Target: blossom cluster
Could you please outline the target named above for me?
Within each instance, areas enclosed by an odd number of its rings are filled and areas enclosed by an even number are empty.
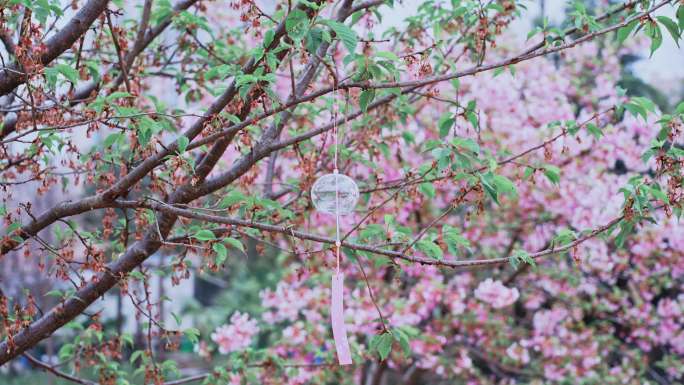
[[[212,342],[216,343],[221,354],[227,354],[231,352],[243,350],[251,345],[253,337],[259,333],[259,328],[255,319],[251,319],[248,314],[243,314],[239,312],[235,312],[230,319],[230,323],[218,327],[211,335]]]

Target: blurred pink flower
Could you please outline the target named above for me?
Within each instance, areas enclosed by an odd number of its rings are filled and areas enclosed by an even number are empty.
[[[556,307],[551,310],[541,310],[535,313],[533,317],[533,322],[535,333],[542,335],[549,335],[553,334],[557,325],[567,318],[568,312],[563,308]]]
[[[475,291],[475,297],[495,308],[502,308],[511,305],[520,297],[517,288],[510,289],[505,286],[499,281],[494,281],[490,278],[489,278],[482,282],[481,282]]]
[[[529,363],[530,359],[529,353],[527,349],[521,346],[516,342],[507,348],[506,352],[508,356],[512,359],[521,363],[525,364]]]
[[[259,330],[256,320],[250,319],[248,314],[241,314],[238,310],[230,317],[230,324],[223,325],[219,327],[211,334],[211,338],[219,347],[220,354],[227,354],[234,351],[238,351],[244,349],[249,346],[254,335],[258,334]]]

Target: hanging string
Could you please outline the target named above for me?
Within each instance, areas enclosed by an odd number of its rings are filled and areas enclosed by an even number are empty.
[[[334,82],[332,92],[332,125],[334,140],[333,174],[335,193],[335,227],[336,236],[335,246],[336,270],[332,278],[331,293],[331,319],[332,329],[338,361],[340,365],[347,365],[352,364],[352,360],[351,355],[344,318],[344,306],[343,302],[344,282],[344,275],[340,270],[341,250],[340,227],[340,195],[339,188],[341,179],[345,177],[345,183],[349,184],[349,178],[339,173],[338,164],[338,156],[339,136],[337,123],[338,117],[338,109],[337,96],[338,86],[336,74],[333,74]],[[352,192],[352,197],[355,205],[358,194],[358,190],[352,180],[351,185],[356,188],[356,192]],[[346,206],[345,213],[348,213]]]
[[[334,173],[337,174],[338,172],[338,138],[337,121],[338,111],[336,100],[336,96],[337,92],[336,83],[333,86],[332,94],[333,122],[334,150],[334,156],[333,163]]]
[[[338,139],[337,120],[338,112],[336,100],[337,86],[336,81],[334,82],[332,93],[333,123],[334,149],[334,156],[333,163],[335,179],[335,200],[336,208],[335,212],[336,226],[336,240],[335,244],[336,248],[336,274],[340,274],[340,251],[341,247],[340,234],[340,225],[339,202],[338,176],[339,172],[338,167]]]

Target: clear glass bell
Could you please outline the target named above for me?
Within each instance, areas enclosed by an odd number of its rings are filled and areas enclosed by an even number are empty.
[[[352,213],[359,199],[359,190],[354,180],[345,175],[337,173],[323,175],[316,180],[311,189],[311,198],[314,205],[318,211],[335,215],[337,209],[340,216]],[[336,202],[336,195],[339,202],[339,208]]]

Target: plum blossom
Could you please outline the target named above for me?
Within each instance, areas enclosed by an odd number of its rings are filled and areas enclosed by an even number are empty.
[[[517,288],[508,288],[501,283],[501,281],[494,281],[490,278],[489,278],[479,284],[479,285],[475,290],[475,297],[497,309],[511,305],[520,297]]]
[[[256,320],[250,319],[248,314],[243,314],[237,311],[230,317],[230,323],[219,327],[211,334],[211,338],[219,347],[220,354],[226,354],[244,349],[250,345],[253,337],[260,331]]]

